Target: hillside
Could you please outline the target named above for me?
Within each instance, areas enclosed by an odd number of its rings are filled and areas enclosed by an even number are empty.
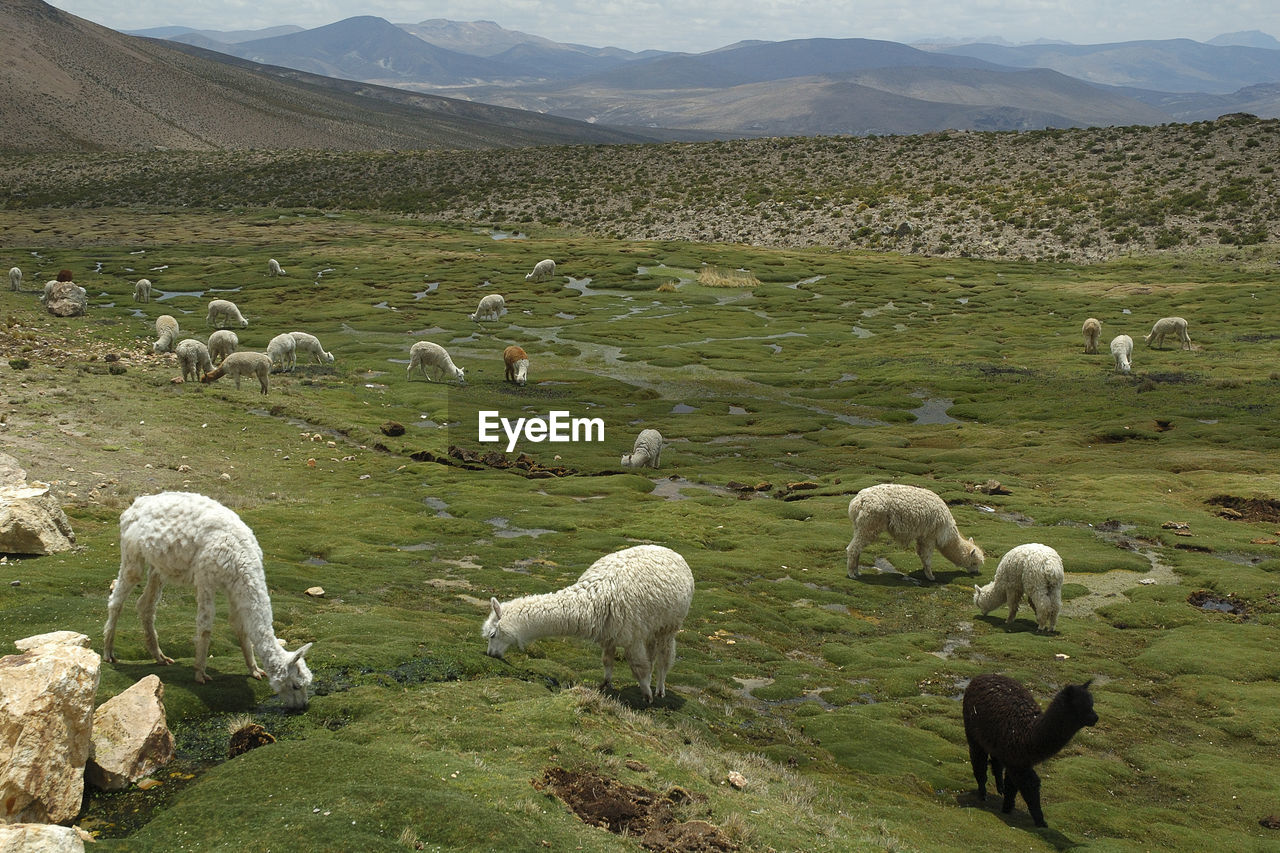
[[[14,0],[0,6],[0,29],[24,47],[24,60],[0,66],[0,114],[22,117],[2,144],[6,149],[31,152],[132,151],[162,148],[191,150],[294,148],[342,150],[389,148],[468,148],[572,142],[631,142],[640,137],[569,121],[442,98],[337,81],[293,71],[261,67],[178,44],[123,35],[58,10],[38,0]]]
[[[243,204],[306,209],[382,209],[431,219],[472,221],[522,227],[553,227],[630,239],[678,239],[789,247],[890,250],[915,254],[999,258],[1098,260],[1132,253],[1265,243],[1280,240],[1280,196],[1274,164],[1280,160],[1280,121],[1232,118],[1186,125],[997,133],[930,134],[908,137],[759,139],[690,144],[550,147],[470,152],[331,152],[322,157],[289,152],[148,155],[144,157],[0,158],[0,182],[19,189],[7,201],[14,208],[75,206],[232,207]]]

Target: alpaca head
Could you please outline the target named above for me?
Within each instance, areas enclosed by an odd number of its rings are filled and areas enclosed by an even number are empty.
[[[507,626],[501,624],[502,606],[496,597],[491,597],[491,612],[482,626],[482,637],[488,641],[486,654],[491,657],[502,659],[507,648],[514,644],[521,645],[517,637],[507,630]]]
[[[1092,679],[1080,685],[1068,685],[1061,690],[1058,696],[1065,704],[1071,719],[1077,724],[1077,728],[1095,725],[1099,719],[1094,709],[1094,701],[1089,689]]]
[[[312,682],[312,674],[304,661],[304,655],[312,647],[312,643],[307,643],[294,652],[287,654],[283,673],[271,672],[268,677],[272,691],[279,696],[286,707],[295,710],[303,710],[307,708],[309,700],[308,689]]]
[[[977,546],[973,539],[964,540],[963,557],[962,566],[970,570],[970,572],[976,574],[981,570],[985,560],[985,555],[981,548]]]
[[[983,595],[984,590],[982,586],[975,584],[974,587],[975,591],[973,601],[976,608],[982,609],[981,599]],[[982,610],[984,615],[990,611]]]

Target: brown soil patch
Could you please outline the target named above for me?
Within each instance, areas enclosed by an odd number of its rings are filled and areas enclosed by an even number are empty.
[[[728,839],[719,828],[703,820],[680,821],[673,813],[676,806],[703,799],[677,787],[662,795],[639,786],[629,785],[590,771],[572,771],[561,768],[548,768],[541,777],[531,782],[537,790],[550,792],[563,801],[583,822],[638,839],[646,850],[694,853],[737,850],[738,846]]]
[[[1280,523],[1280,501],[1267,498],[1245,498],[1227,495],[1219,495],[1208,499],[1207,504],[1234,511],[1230,513],[1223,513],[1224,517],[1234,518],[1248,522],[1256,522],[1273,524]]]

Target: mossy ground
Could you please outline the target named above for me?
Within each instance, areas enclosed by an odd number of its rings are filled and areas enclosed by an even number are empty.
[[[0,638],[71,628],[98,639],[117,562],[116,519],[135,495],[171,487],[203,492],[237,509],[263,545],[279,637],[311,642],[317,693],[305,715],[280,716],[266,685],[248,679],[224,618],[215,631],[210,685],[192,682],[193,594],[168,589],[156,623],[173,668],[148,661],[131,607],[121,620],[117,664],[103,666],[101,699],[156,671],[194,779],[173,778],[131,800],[91,797],[81,822],[102,832],[101,849],[409,849],[631,849],[637,844],[586,825],[529,783],[550,766],[588,768],[660,791],[677,785],[708,798],[687,808],[752,850],[1195,849],[1268,849],[1277,837],[1258,820],[1280,811],[1275,524],[1225,518],[1213,497],[1279,498],[1274,274],[1192,257],[1074,266],[561,237],[497,239],[486,230],[365,214],[280,211],[151,214],[106,210],[0,213],[7,254],[35,289],[65,266],[90,293],[89,316],[65,321],[44,316],[32,292],[0,294],[7,325],[1,370],[7,450],[64,497],[79,543],[71,554],[7,562],[0,600]],[[577,639],[542,640],[500,662],[485,657],[478,630],[490,599],[561,588],[604,552],[647,540],[673,547],[691,562],[698,586],[665,699],[646,709],[624,665],[613,698],[598,695],[599,650]],[[1013,624],[974,612],[971,577],[935,556],[936,584],[924,583],[915,554],[883,539],[865,551],[863,577],[845,578],[846,502],[857,489],[890,479],[934,488],[989,555],[983,581],[1007,549],[1043,541],[1064,555],[1071,601],[1114,578],[1133,578],[1041,637],[1026,609]],[[1093,677],[1100,721],[1041,769],[1049,830],[1034,830],[1021,802],[1009,818],[974,799],[957,698],[969,676],[991,670],[1022,678],[1043,701],[1064,683]],[[251,319],[240,345],[260,351],[275,333],[300,328],[318,335],[337,361],[276,375],[265,398],[253,384],[175,385],[173,356],[150,356],[154,316],[168,312],[203,340],[204,303],[217,289]],[[475,411],[523,417],[559,409],[605,421],[603,444],[522,444],[517,450],[578,473],[548,480],[413,460],[458,444],[477,451]],[[409,345],[419,338],[443,343],[469,376],[465,387],[405,378]],[[1136,340],[1133,377],[1116,376],[1108,355],[1085,356],[1079,327],[1087,315]],[[225,717],[250,711],[279,741],[220,762]],[[642,427],[657,427],[669,440],[659,472],[622,472],[617,462]],[[1157,317],[1187,316],[1195,350],[1149,350],[1140,341]],[[1249,601],[1248,618],[1194,609],[1186,598],[1200,588]],[[703,266],[747,271],[761,282],[749,291],[698,285]],[[526,388],[504,384],[501,350],[521,344],[533,362]],[[466,316],[487,292],[504,293],[510,313],[480,327]],[[527,285],[523,275],[543,256],[557,259],[556,279]],[[135,306],[131,283],[146,275],[167,299]],[[746,500],[725,486],[734,481],[773,488]],[[126,354],[124,375],[106,372],[105,353]],[[266,258],[278,257],[290,274],[269,279]],[[1007,496],[967,490],[998,478]],[[730,769],[748,778],[741,792],[724,783]]]

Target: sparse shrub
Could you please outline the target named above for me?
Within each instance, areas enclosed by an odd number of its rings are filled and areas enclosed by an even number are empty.
[[[716,267],[705,267],[699,273],[698,282],[704,286],[719,287],[753,288],[759,285],[760,281],[752,273],[742,270],[726,270]]]
[[[9,360],[9,364],[12,369],[19,370],[27,370],[30,366],[30,361],[27,359],[22,357],[18,357]]]

